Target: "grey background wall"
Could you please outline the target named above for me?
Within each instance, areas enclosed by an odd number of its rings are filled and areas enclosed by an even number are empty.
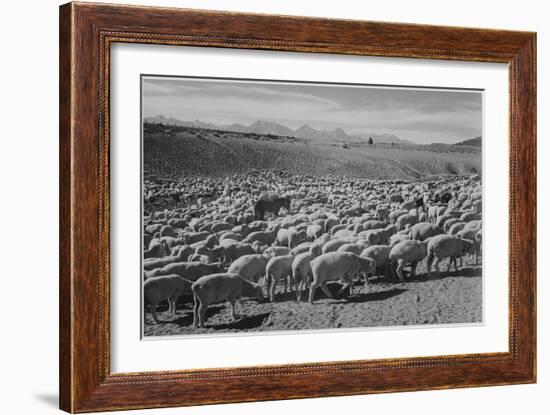
[[[4,413],[55,413],[57,409],[57,287],[58,109],[58,0],[28,0],[17,2],[5,2],[2,6],[2,59],[0,83],[1,128],[0,155],[0,239],[2,318],[0,322],[0,378],[2,394],[0,405]],[[550,290],[547,274],[550,248],[548,213],[550,209],[549,194],[546,183],[550,180],[550,156],[548,110],[550,92],[545,74],[550,62],[550,28],[547,2],[527,0],[521,2],[465,0],[458,2],[420,1],[411,2],[406,0],[366,2],[347,0],[331,1],[265,0],[254,2],[245,0],[134,1],[138,4],[331,17],[538,31],[539,239],[539,384],[531,385],[303,400],[146,411],[142,413],[175,414],[275,414],[295,412],[332,413],[386,413],[459,414],[489,411],[501,414],[547,413],[550,385],[549,307],[545,300]]]

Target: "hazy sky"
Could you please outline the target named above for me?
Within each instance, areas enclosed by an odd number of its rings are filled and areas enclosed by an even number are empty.
[[[312,84],[221,81],[204,79],[143,77],[143,112],[145,117],[160,115],[177,118],[183,121],[199,120],[219,124],[241,123],[248,125],[257,120],[265,120],[279,123],[294,129],[306,124],[317,129],[329,129],[342,128],[348,133],[388,133],[420,143],[442,142],[450,143],[482,135],[482,93],[475,91],[446,91],[426,89],[366,87]]]

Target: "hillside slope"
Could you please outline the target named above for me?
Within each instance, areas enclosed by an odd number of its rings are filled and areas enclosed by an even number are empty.
[[[463,153],[437,153],[420,149],[406,149],[383,147],[354,146],[349,149],[334,145],[314,144],[308,140],[285,137],[181,127],[170,127],[152,124],[144,124],[144,168],[146,174],[176,177],[187,175],[203,175],[220,176],[236,173],[245,172],[250,169],[280,169],[296,174],[326,175],[330,174],[377,179],[416,179],[433,175],[471,173],[481,171],[481,154]]]

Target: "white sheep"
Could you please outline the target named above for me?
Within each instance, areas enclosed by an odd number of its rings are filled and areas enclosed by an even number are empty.
[[[227,272],[241,275],[245,279],[256,282],[265,274],[266,265],[270,258],[266,255],[258,254],[253,254],[251,255],[245,255],[239,258],[231,264]]]
[[[430,239],[427,246],[428,259],[427,260],[427,267],[428,277],[431,277],[432,262],[437,271],[439,271],[439,261],[445,258],[450,258],[447,273],[454,262],[455,270],[458,271],[457,263],[456,260],[466,254],[475,252],[474,243],[465,239],[456,236],[448,235],[437,235]],[[435,257],[435,263],[433,261]]]
[[[298,302],[300,302],[302,292],[310,282],[312,278],[312,273],[310,261],[322,254],[320,245],[312,245],[308,251],[297,255],[295,257],[292,264],[292,273],[291,273],[296,289],[296,297]]]
[[[194,301],[194,325],[197,327],[204,327],[206,309],[212,304],[227,301],[230,303],[232,320],[237,320],[235,306],[237,301],[244,297],[263,299],[263,289],[260,285],[244,279],[241,275],[233,273],[218,273],[208,275],[202,277],[192,284],[191,289],[193,293]]]
[[[310,286],[309,301],[312,304],[316,290],[319,286],[329,298],[333,298],[325,283],[331,280],[340,280],[343,284],[338,294],[340,294],[346,289],[351,286],[356,275],[360,272],[367,274],[375,274],[376,263],[371,258],[362,258],[356,254],[345,252],[330,252],[321,255],[311,261],[310,265],[312,270],[313,280]]]
[[[183,278],[176,274],[171,274],[148,278],[143,284],[143,291],[145,304],[149,306],[153,319],[156,323],[160,323],[156,313],[156,308],[159,302],[167,300],[169,305],[169,314],[176,314],[176,304],[180,296],[184,294],[191,294],[191,288],[192,282]]]
[[[392,263],[396,265],[395,273],[402,282],[405,282],[405,277],[403,271],[404,267],[408,264],[411,264],[410,278],[414,277],[417,264],[426,256],[426,244],[423,242],[415,240],[405,240],[393,246],[389,254],[389,258]]]
[[[286,291],[290,293],[290,286],[292,274],[292,264],[295,257],[291,255],[283,255],[279,256],[276,256],[270,259],[266,265],[265,278],[265,282],[266,290],[269,294],[270,302],[274,301],[275,290],[279,281],[286,278]]]

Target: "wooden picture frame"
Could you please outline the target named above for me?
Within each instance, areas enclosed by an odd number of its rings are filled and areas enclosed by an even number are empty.
[[[280,16],[98,4],[70,3],[60,7],[60,393],[60,408],[69,412],[82,412],[253,401],[527,383],[536,381],[536,33],[524,32]],[[109,200],[109,78],[110,46],[117,42],[128,43],[203,46],[223,48],[252,49],[505,63],[509,65],[510,144],[509,327],[509,352],[376,360],[293,364],[277,366],[136,373],[110,373]]]

